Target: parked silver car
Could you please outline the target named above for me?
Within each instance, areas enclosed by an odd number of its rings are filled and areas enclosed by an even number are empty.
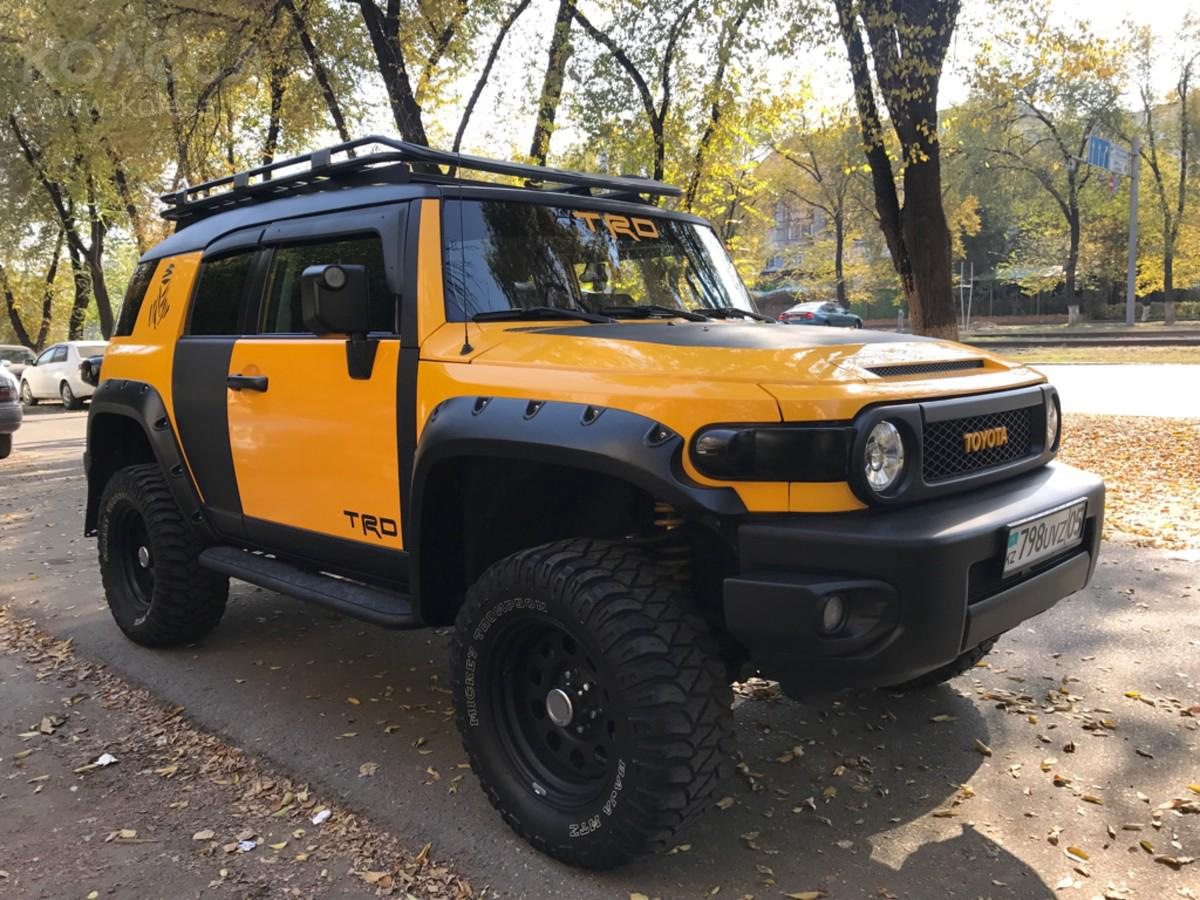
[[[0,368],[0,459],[4,459],[10,455],[13,443],[13,434],[21,425],[23,418],[22,410],[18,400],[18,388],[16,380],[2,368]]]

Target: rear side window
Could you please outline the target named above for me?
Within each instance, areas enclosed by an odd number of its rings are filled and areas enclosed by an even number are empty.
[[[229,335],[240,334],[242,330],[242,313],[256,251],[249,251],[218,259],[204,261],[199,272],[187,333],[193,335]]]
[[[152,278],[156,264],[155,260],[141,263],[136,267],[125,295],[115,329],[115,336],[127,336],[132,334],[143,302]]]
[[[366,270],[369,294],[370,328],[372,332],[397,333],[397,298],[388,287],[381,240],[377,235],[372,235],[300,245],[279,247],[274,253],[268,278],[266,307],[261,329],[263,333],[308,333],[302,318],[300,284],[301,275],[308,266],[329,264],[362,265]]]
[[[61,345],[54,349],[53,355],[49,361],[53,363],[66,362],[68,355],[68,349],[66,345]]]

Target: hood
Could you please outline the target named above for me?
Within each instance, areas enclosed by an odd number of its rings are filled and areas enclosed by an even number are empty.
[[[471,360],[492,364],[531,365],[602,371],[751,382],[765,385],[804,385],[835,382],[872,385],[877,389],[885,384],[902,383],[909,394],[925,381],[972,379],[1014,373],[1027,382],[1041,379],[1036,373],[976,348],[933,338],[854,329],[733,322],[703,323],[658,321],[559,325],[495,324],[480,330],[484,339],[476,340],[476,325],[470,329],[477,351]]]

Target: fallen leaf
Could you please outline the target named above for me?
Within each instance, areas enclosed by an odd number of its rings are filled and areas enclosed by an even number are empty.
[[[1070,859],[1077,862],[1087,862],[1090,857],[1086,852],[1079,848],[1069,846],[1064,851],[1065,855]]]
[[[1174,857],[1166,855],[1158,855],[1154,857],[1154,861],[1168,866],[1177,870],[1186,865],[1189,865],[1195,861],[1195,857]]]
[[[948,714],[939,714],[930,718],[929,721],[933,723],[943,723],[956,721],[956,716]]]
[[[735,802],[734,798],[730,796],[727,796],[716,802],[715,806],[722,810],[726,810],[733,806]]]
[[[782,895],[791,900],[819,900],[827,895],[825,891],[820,890],[814,891],[807,891],[789,892]]]
[[[373,777],[376,773],[378,768],[378,764],[374,762],[366,762],[359,766],[359,777]]]
[[[993,755],[992,749],[986,744],[979,739],[975,739],[974,745],[976,750],[983,755],[989,757]]]
[[[1085,802],[1097,805],[1104,805],[1102,798],[1094,795],[1085,794],[1080,798]]]
[[[215,836],[214,831],[207,829],[196,832],[193,836],[193,841],[205,841],[212,840]]]

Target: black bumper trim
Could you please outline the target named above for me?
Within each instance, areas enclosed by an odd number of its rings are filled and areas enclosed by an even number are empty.
[[[780,679],[787,691],[896,685],[952,661],[958,654],[1042,612],[1087,583],[1098,555],[1104,505],[1104,484],[1099,478],[1057,462],[1034,471],[947,498],[909,506],[839,514],[761,517],[743,522],[738,529],[739,574],[724,581],[725,627],[745,648],[764,676]],[[1080,498],[1088,500],[1083,544],[1040,566],[1034,573],[998,582],[994,590],[967,603],[972,568],[1002,558],[1009,524]],[[886,628],[866,627],[860,632],[871,640],[842,644],[815,636],[812,629],[813,585],[872,581],[894,592],[894,609],[885,610]]]

